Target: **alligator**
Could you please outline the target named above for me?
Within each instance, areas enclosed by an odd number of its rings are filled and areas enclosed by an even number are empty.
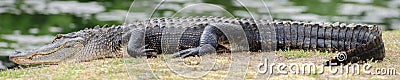
[[[354,24],[319,22],[285,21],[260,19],[242,18],[216,17],[183,17],[179,18],[156,18],[119,25],[106,25],[102,27],[98,26],[91,28],[65,34],[57,34],[52,43],[39,48],[28,51],[16,51],[9,56],[12,61],[18,64],[28,65],[31,64],[57,64],[61,62],[79,62],[105,58],[122,58],[125,54],[134,57],[157,57],[157,54],[172,54],[173,57],[178,57],[199,56],[211,53],[215,50],[232,50],[222,44],[228,44],[232,45],[234,38],[238,43],[246,41],[248,48],[243,51],[259,52],[265,49],[273,50],[290,49],[316,50],[334,52],[341,52],[346,53],[348,59],[341,62],[348,62],[372,60],[382,60],[385,56],[384,44],[381,35],[381,30],[377,25]],[[338,61],[336,57],[332,61]]]

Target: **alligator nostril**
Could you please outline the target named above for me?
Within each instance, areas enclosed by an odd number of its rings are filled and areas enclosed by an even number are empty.
[[[23,53],[20,51],[16,51],[18,50],[14,51],[14,53],[10,55],[9,54],[9,58],[14,58],[18,56],[19,56],[19,54]]]
[[[20,51],[16,51],[18,50],[14,51],[14,54],[19,54],[23,52]]]

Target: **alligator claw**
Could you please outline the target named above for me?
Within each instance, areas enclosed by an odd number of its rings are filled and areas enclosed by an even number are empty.
[[[140,50],[139,54],[140,53],[146,53],[151,52],[156,50],[154,49],[146,49],[144,48],[148,45],[141,47],[137,50]]]
[[[209,45],[204,45],[199,47],[193,48],[192,48],[180,51],[173,54],[171,55],[176,58],[177,57],[181,57],[185,58],[191,56],[199,56],[210,53],[215,52],[216,49],[213,47]]]
[[[146,52],[144,53],[155,51],[155,49],[145,49],[141,51],[144,52]]]
[[[185,57],[194,56],[198,55],[198,51],[192,51],[188,53],[181,56],[182,57],[187,58]]]
[[[153,57],[157,55],[149,53],[155,51],[155,49],[146,49],[146,46],[148,45],[144,46],[143,46],[139,48],[133,49],[128,49],[128,54],[133,57],[137,57],[142,56]]]
[[[183,50],[175,53],[171,55],[176,58],[177,57],[181,57],[185,58],[186,57],[198,55],[199,51],[199,48],[192,48],[184,50]]]
[[[158,55],[154,54],[149,53],[155,51],[155,49],[145,49],[141,51],[146,54],[147,58],[157,58],[157,56]]]

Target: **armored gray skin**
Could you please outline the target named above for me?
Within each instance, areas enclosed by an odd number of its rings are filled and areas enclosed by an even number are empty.
[[[276,50],[289,48],[293,49],[316,50],[336,52],[345,52],[348,58],[345,62],[349,62],[372,59],[377,60],[382,60],[385,56],[384,45],[381,36],[381,31],[376,25],[362,25],[331,23],[317,23],[290,21],[276,21],[232,18],[216,17],[197,17],[193,18],[156,18],[144,21],[140,21],[130,24],[126,24],[118,26],[114,26],[96,27],[92,29],[87,29],[67,34],[63,34],[57,35],[53,42],[40,48],[25,52],[17,51],[9,56],[13,62],[20,64],[56,64],[60,62],[75,62],[88,61],[96,59],[106,58],[123,57],[126,51],[131,57],[139,57],[143,56],[152,57],[156,56],[154,52],[158,54],[164,53],[168,54],[170,53],[175,57],[184,57],[198,55],[202,55],[213,52],[216,49],[228,49],[222,43],[229,43],[233,39],[240,39],[237,42],[245,41],[249,47],[248,51],[257,52],[266,50],[262,49]],[[261,45],[266,42],[270,42],[266,45]],[[238,34],[231,35],[231,33],[238,33]]]

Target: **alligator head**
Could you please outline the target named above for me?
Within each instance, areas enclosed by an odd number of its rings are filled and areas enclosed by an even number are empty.
[[[121,47],[121,43],[122,37],[118,35],[121,34],[121,27],[113,27],[111,28],[103,28],[87,29],[76,32],[74,32],[67,34],[60,34],[56,36],[52,43],[46,45],[39,48],[24,52],[19,51],[15,51],[14,53],[10,55],[10,59],[17,64],[21,64],[25,65],[30,64],[56,64],[60,62],[70,62],[85,61],[102,58],[111,57],[121,57],[122,55],[120,47]]]

